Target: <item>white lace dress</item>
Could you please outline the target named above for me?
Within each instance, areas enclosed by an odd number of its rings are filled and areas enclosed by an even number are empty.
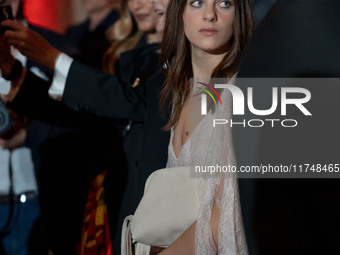
[[[224,176],[222,178],[207,176],[201,179],[206,183],[206,188],[196,225],[195,243],[196,249],[196,254],[201,255],[224,254],[222,255],[248,254],[241,214],[238,189],[237,179]],[[214,112],[210,111],[198,125],[194,130],[189,138],[183,146],[177,159],[172,146],[173,130],[171,132],[171,137],[169,145],[167,167],[215,165],[236,165],[232,141],[231,128],[227,125],[219,125],[214,128],[212,126],[213,119],[230,119],[231,113],[231,96],[228,90],[223,90],[220,96],[224,106],[219,105]],[[212,209],[215,202],[220,210],[218,247],[215,246],[210,225]]]

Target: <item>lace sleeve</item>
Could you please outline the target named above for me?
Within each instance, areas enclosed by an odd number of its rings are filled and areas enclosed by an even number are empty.
[[[223,254],[239,254],[241,255],[248,254],[240,208],[238,185],[237,180],[233,174],[223,173],[222,174],[205,176],[206,185],[206,189],[201,206],[199,216],[196,225],[195,243],[197,255]],[[230,126],[226,125],[222,125],[213,129],[213,132],[209,134],[209,143],[204,145],[207,152],[203,160],[205,165],[236,166],[235,158],[233,148],[231,130]],[[210,120],[214,118],[227,119],[231,117],[231,95],[226,90],[221,93],[221,99],[224,104],[223,107],[217,108],[210,118]],[[207,124],[205,131],[212,128]],[[209,122],[209,115],[204,121]]]

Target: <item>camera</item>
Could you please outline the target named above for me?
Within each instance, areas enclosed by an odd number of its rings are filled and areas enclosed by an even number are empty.
[[[0,23],[5,20],[11,19],[15,19],[13,17],[12,9],[11,6],[7,5],[8,6],[0,6]],[[3,35],[8,28],[2,27],[0,24],[0,34]]]

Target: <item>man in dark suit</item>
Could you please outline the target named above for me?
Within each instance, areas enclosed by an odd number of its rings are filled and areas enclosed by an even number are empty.
[[[102,69],[102,59],[105,52],[110,45],[110,41],[107,37],[108,33],[108,28],[114,24],[119,17],[119,8],[120,0],[88,0],[82,1],[82,5],[88,16],[86,20],[80,24],[69,27],[66,32],[66,36],[78,47],[82,54],[81,61],[86,64],[99,69]]]
[[[14,235],[19,232],[14,230],[11,226],[9,233],[6,237],[13,236],[16,245],[11,247],[17,251],[27,248],[27,252],[30,254],[47,254],[47,248],[45,243],[46,237],[41,224],[40,209],[42,208],[41,204],[35,202],[39,196],[31,196],[24,204],[20,205],[20,203],[16,204],[14,208],[19,208],[23,206],[20,211],[11,218],[18,223],[14,224],[19,231],[20,233],[20,237]],[[25,140],[23,146],[28,147],[32,156],[39,193],[41,190],[41,177],[42,163],[45,159],[41,153],[43,146],[49,143],[52,129],[56,132],[58,129],[59,135],[73,130],[56,127],[54,127],[29,118],[25,126]],[[27,24],[30,28],[39,33],[49,40],[55,47],[67,51],[70,55],[74,56],[78,55],[79,50],[63,36],[46,29]],[[52,77],[53,73],[47,68],[34,62],[18,56],[14,49],[13,51],[17,58],[21,60],[23,64],[30,70],[44,79],[48,80]],[[27,23],[23,14],[23,3],[19,0],[9,0],[5,1],[1,1],[1,5],[8,5],[12,6],[13,16],[25,24]],[[28,163],[20,159],[15,163],[24,165]],[[39,216],[37,221],[33,220],[33,215],[39,212]],[[23,178],[23,183],[33,181]],[[13,181],[20,183],[20,178]],[[28,237],[24,234],[27,229]],[[26,192],[31,192],[31,190],[26,190]],[[25,222],[26,219],[31,222]],[[28,167],[29,166],[25,166],[27,171]],[[11,169],[18,168],[16,166]],[[32,229],[31,225],[34,225]]]
[[[125,156],[129,159],[128,166],[128,175],[127,184],[119,214],[118,225],[115,235],[115,250],[119,249],[122,224],[126,216],[133,214],[144,192],[144,185],[149,175],[156,170],[165,167],[167,159],[167,148],[169,140],[169,133],[161,130],[167,121],[167,117],[162,117],[159,108],[159,94],[165,78],[163,74],[160,70],[145,82],[145,77],[151,76],[150,72],[160,68],[158,62],[158,54],[154,53],[156,45],[150,45],[148,46],[138,47],[122,54],[120,62],[120,68],[122,75],[114,76],[104,74],[88,68],[75,60],[72,64],[68,76],[62,100],[69,107],[74,110],[88,112],[96,115],[132,121],[134,123],[125,139],[124,145],[130,146],[124,152],[132,154]],[[132,86],[135,77],[140,78],[140,85],[136,87]],[[113,195],[113,192],[108,192],[109,197]],[[85,78],[84,72],[88,73]],[[78,93],[81,89],[82,93]]]
[[[160,68],[158,60],[158,54],[159,44],[144,44],[121,55],[120,63],[121,75],[117,76],[104,74],[98,70],[88,67],[77,61],[71,62],[66,81],[66,86],[62,94],[62,101],[73,110],[86,114],[94,115],[112,119],[119,119],[132,121],[141,127],[142,134],[137,136],[141,139],[136,146],[136,151],[132,151],[128,158],[133,160],[130,164],[128,181],[120,214],[116,236],[120,241],[121,224],[123,219],[129,214],[133,214],[144,192],[144,184],[150,173],[165,166],[167,158],[167,151],[169,139],[169,133],[161,130],[167,121],[168,116],[162,117],[158,107],[159,95],[164,78],[164,74],[160,71],[148,82],[147,78]],[[34,105],[46,105],[38,102],[40,92],[45,93],[45,102],[49,83],[46,84],[29,72],[20,90],[12,104],[13,108],[17,101],[27,100],[31,94],[34,99]],[[107,202],[116,193],[106,190]],[[121,168],[117,168],[118,172],[112,172],[112,177],[118,181],[117,173],[121,174]],[[119,240],[115,245],[115,249],[120,248]],[[29,83],[35,83],[34,87],[25,84]],[[109,188],[113,185],[105,185]],[[66,55],[60,57],[66,58]]]
[[[108,169],[117,158],[121,159],[116,166],[125,169],[124,158],[120,144],[120,136],[116,130],[113,121],[94,116],[90,116],[75,112],[69,109],[60,102],[53,102],[53,106],[47,109],[39,105],[35,104],[34,97],[42,94],[48,101],[47,89],[39,90],[37,95],[30,95],[26,98],[21,107],[17,107],[16,110],[31,117],[27,130],[26,144],[31,150],[38,180],[44,229],[44,237],[48,243],[48,247],[56,254],[74,254],[77,244],[79,244],[85,203],[89,184],[93,177],[102,171]],[[77,48],[64,36],[39,27],[28,24],[30,28],[44,37],[55,47],[78,59],[81,57]],[[53,75],[53,71],[28,59],[26,66],[30,73],[34,73],[46,81],[50,81]],[[112,189],[117,191],[117,196],[112,200],[117,203],[117,211],[121,198],[123,180],[115,181],[112,185]],[[64,240],[60,241],[59,236],[62,231]],[[113,212],[113,218],[117,217],[118,212]],[[18,19],[23,18],[22,13],[19,12]],[[34,86],[34,79],[28,82]],[[12,2],[21,2],[18,0],[13,0]],[[38,229],[35,233],[40,233]]]
[[[279,0],[251,0],[251,1],[255,23],[258,26],[262,21],[268,13],[277,2],[279,2]]]
[[[339,238],[340,188],[340,179],[320,179],[312,173],[299,180],[292,174],[286,179],[279,178],[271,179],[239,179],[242,212],[250,254],[339,254],[340,250],[338,243]],[[244,55],[239,72],[239,77],[264,78],[272,77],[281,78],[302,78],[339,77],[340,53],[338,46],[340,42],[340,34],[338,30],[340,23],[338,13],[340,2],[331,0],[320,1],[310,0],[299,1],[289,0],[280,0],[274,7],[258,28]],[[303,85],[295,83],[294,87],[304,87],[311,91],[311,99],[306,106],[313,114],[307,122],[297,114],[292,115],[300,120],[299,126],[288,131],[283,128],[265,128],[251,129],[233,128],[234,141],[238,165],[259,165],[263,163],[270,163],[274,165],[287,164],[337,164],[340,151],[337,139],[340,126],[338,118],[340,106],[337,98],[340,91],[340,87],[319,79],[317,85],[311,83]],[[270,105],[272,99],[258,93],[254,100]],[[274,84],[280,89],[284,84]],[[251,118],[250,114],[244,116]]]
[[[147,178],[154,171],[165,167],[167,160],[167,155],[170,133],[162,130],[168,119],[168,113],[166,108],[164,114],[161,113],[159,107],[159,96],[161,88],[165,78],[161,70],[155,73],[145,84],[135,88],[119,84],[115,84],[116,80],[115,76],[106,75],[94,69],[89,69],[85,67],[80,63],[75,61],[72,65],[67,82],[68,89],[64,91],[63,102],[76,111],[87,112],[93,114],[115,119],[132,120],[142,125],[143,132],[141,144],[141,149],[135,152],[137,160],[129,163],[136,166],[133,169],[129,168],[129,176],[121,207],[119,211],[118,226],[115,235],[115,250],[119,248],[122,222],[127,215],[133,214],[144,192],[144,186]],[[21,105],[30,98],[34,96],[34,105],[37,107],[43,105],[48,109],[53,109],[52,105],[55,101],[46,97],[41,95],[41,91],[46,91],[48,87],[46,83],[32,74],[28,74],[25,82],[11,105],[14,109],[18,101]],[[125,158],[121,156],[112,162],[112,166],[116,168],[116,171],[112,171],[109,176],[105,181],[115,180],[116,182],[122,181],[120,175],[123,168],[119,168],[119,162]],[[116,196],[115,187],[108,183],[105,188],[107,200],[109,201]],[[88,77],[92,77],[91,80],[84,78],[83,72],[84,68],[90,73]],[[81,88],[86,90],[82,94],[78,94],[79,86],[87,84]],[[108,206],[108,210],[112,212],[111,203]],[[31,82],[35,84],[35,87],[30,86]],[[98,84],[101,84],[101,89],[98,89]],[[55,116],[52,111],[50,116]],[[73,82],[75,78],[78,82]],[[40,112],[36,108],[35,112]],[[104,96],[109,94],[113,96]]]

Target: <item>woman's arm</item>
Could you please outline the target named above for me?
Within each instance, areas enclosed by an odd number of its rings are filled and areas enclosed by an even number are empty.
[[[163,255],[191,255],[189,254],[195,255],[195,237],[196,225],[197,221],[196,221],[171,245],[160,253],[158,254]],[[211,224],[211,228],[214,244],[217,248],[218,238],[219,221],[220,215],[220,209],[217,204],[218,203],[214,203],[214,205],[212,209]]]
[[[174,243],[160,253],[158,254],[163,255],[195,255],[195,238],[196,222],[194,222]]]

